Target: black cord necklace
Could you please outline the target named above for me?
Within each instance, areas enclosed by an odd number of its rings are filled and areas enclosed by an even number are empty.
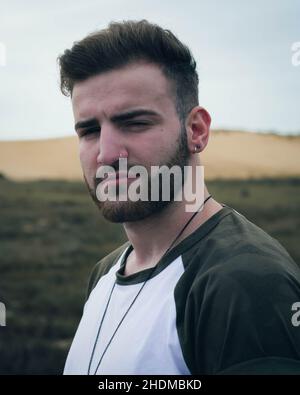
[[[104,350],[93,374],[95,376],[97,372],[104,356],[116,333],[126,316],[147,282],[151,277],[153,275],[158,264],[156,264],[152,269],[149,274],[149,275],[144,282],[128,308],[120,321],[111,337]],[[116,280],[115,280],[108,299],[98,330],[89,362],[87,375],[90,375],[90,371],[92,362],[94,357],[95,350],[97,345],[101,329],[111,298],[112,294],[116,284]],[[171,244],[160,259],[159,262],[165,256],[182,234],[186,228],[192,220],[204,205],[212,196],[210,194],[204,201],[203,203],[187,222]]]

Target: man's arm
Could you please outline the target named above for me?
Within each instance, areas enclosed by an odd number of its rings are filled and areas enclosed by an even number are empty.
[[[191,372],[195,374],[257,374],[300,373],[300,327],[293,326],[291,318],[293,314],[292,306],[295,302],[300,301],[300,270],[287,263],[286,269],[282,262],[276,263],[269,257],[252,254],[243,254],[233,258],[228,262],[219,265],[195,279],[187,297],[184,321],[181,330],[184,336],[183,347]]]

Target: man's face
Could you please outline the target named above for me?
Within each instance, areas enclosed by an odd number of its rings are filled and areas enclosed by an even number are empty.
[[[175,108],[174,98],[171,93],[170,84],[157,65],[142,62],[129,65],[125,67],[94,76],[84,81],[75,84],[72,94],[72,102],[76,128],[79,138],[79,145],[80,159],[86,184],[94,201],[101,210],[105,218],[113,222],[124,222],[141,220],[162,210],[170,202],[164,201],[111,201],[99,202],[96,196],[96,190],[99,180],[96,179],[96,173],[100,166],[111,165],[117,172],[120,154],[127,158],[128,170],[135,165],[144,166],[150,174],[150,166],[175,165],[182,167],[188,164],[189,155],[185,132],[182,127]]]

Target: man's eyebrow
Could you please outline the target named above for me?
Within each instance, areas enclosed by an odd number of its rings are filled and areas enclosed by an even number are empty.
[[[121,122],[124,121],[131,119],[135,117],[149,115],[147,116],[152,116],[161,118],[161,115],[155,111],[151,110],[141,109],[136,109],[138,110],[133,110],[125,112],[120,114],[114,115],[111,117],[111,121],[115,123]]]
[[[136,109],[138,110],[133,110],[129,111],[119,114],[114,115],[110,118],[111,122],[117,123],[131,119],[140,116],[153,116],[161,119],[161,115],[155,111],[151,110],[141,109]],[[75,131],[76,131],[81,128],[85,128],[95,126],[99,126],[99,122],[96,118],[92,118],[87,120],[82,121],[78,121],[75,125]]]
[[[78,121],[75,125],[75,131],[76,131],[81,128],[85,128],[93,126],[99,126],[99,123],[97,119],[96,118],[92,118],[87,120],[82,121]]]

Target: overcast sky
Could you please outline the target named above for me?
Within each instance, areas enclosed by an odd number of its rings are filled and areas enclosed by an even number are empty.
[[[285,133],[300,133],[300,67],[292,64],[292,44],[300,41],[300,0],[267,0],[261,1],[221,0],[126,0],[53,0],[49,1],[27,0],[2,0],[0,19],[0,140],[44,138],[74,135],[73,122],[70,100],[60,95],[56,57],[75,42],[94,30],[104,28],[111,20],[136,19],[147,19],[173,31],[180,39],[190,47],[196,59],[200,79],[199,92],[200,103],[211,113],[214,128],[227,128]]]

